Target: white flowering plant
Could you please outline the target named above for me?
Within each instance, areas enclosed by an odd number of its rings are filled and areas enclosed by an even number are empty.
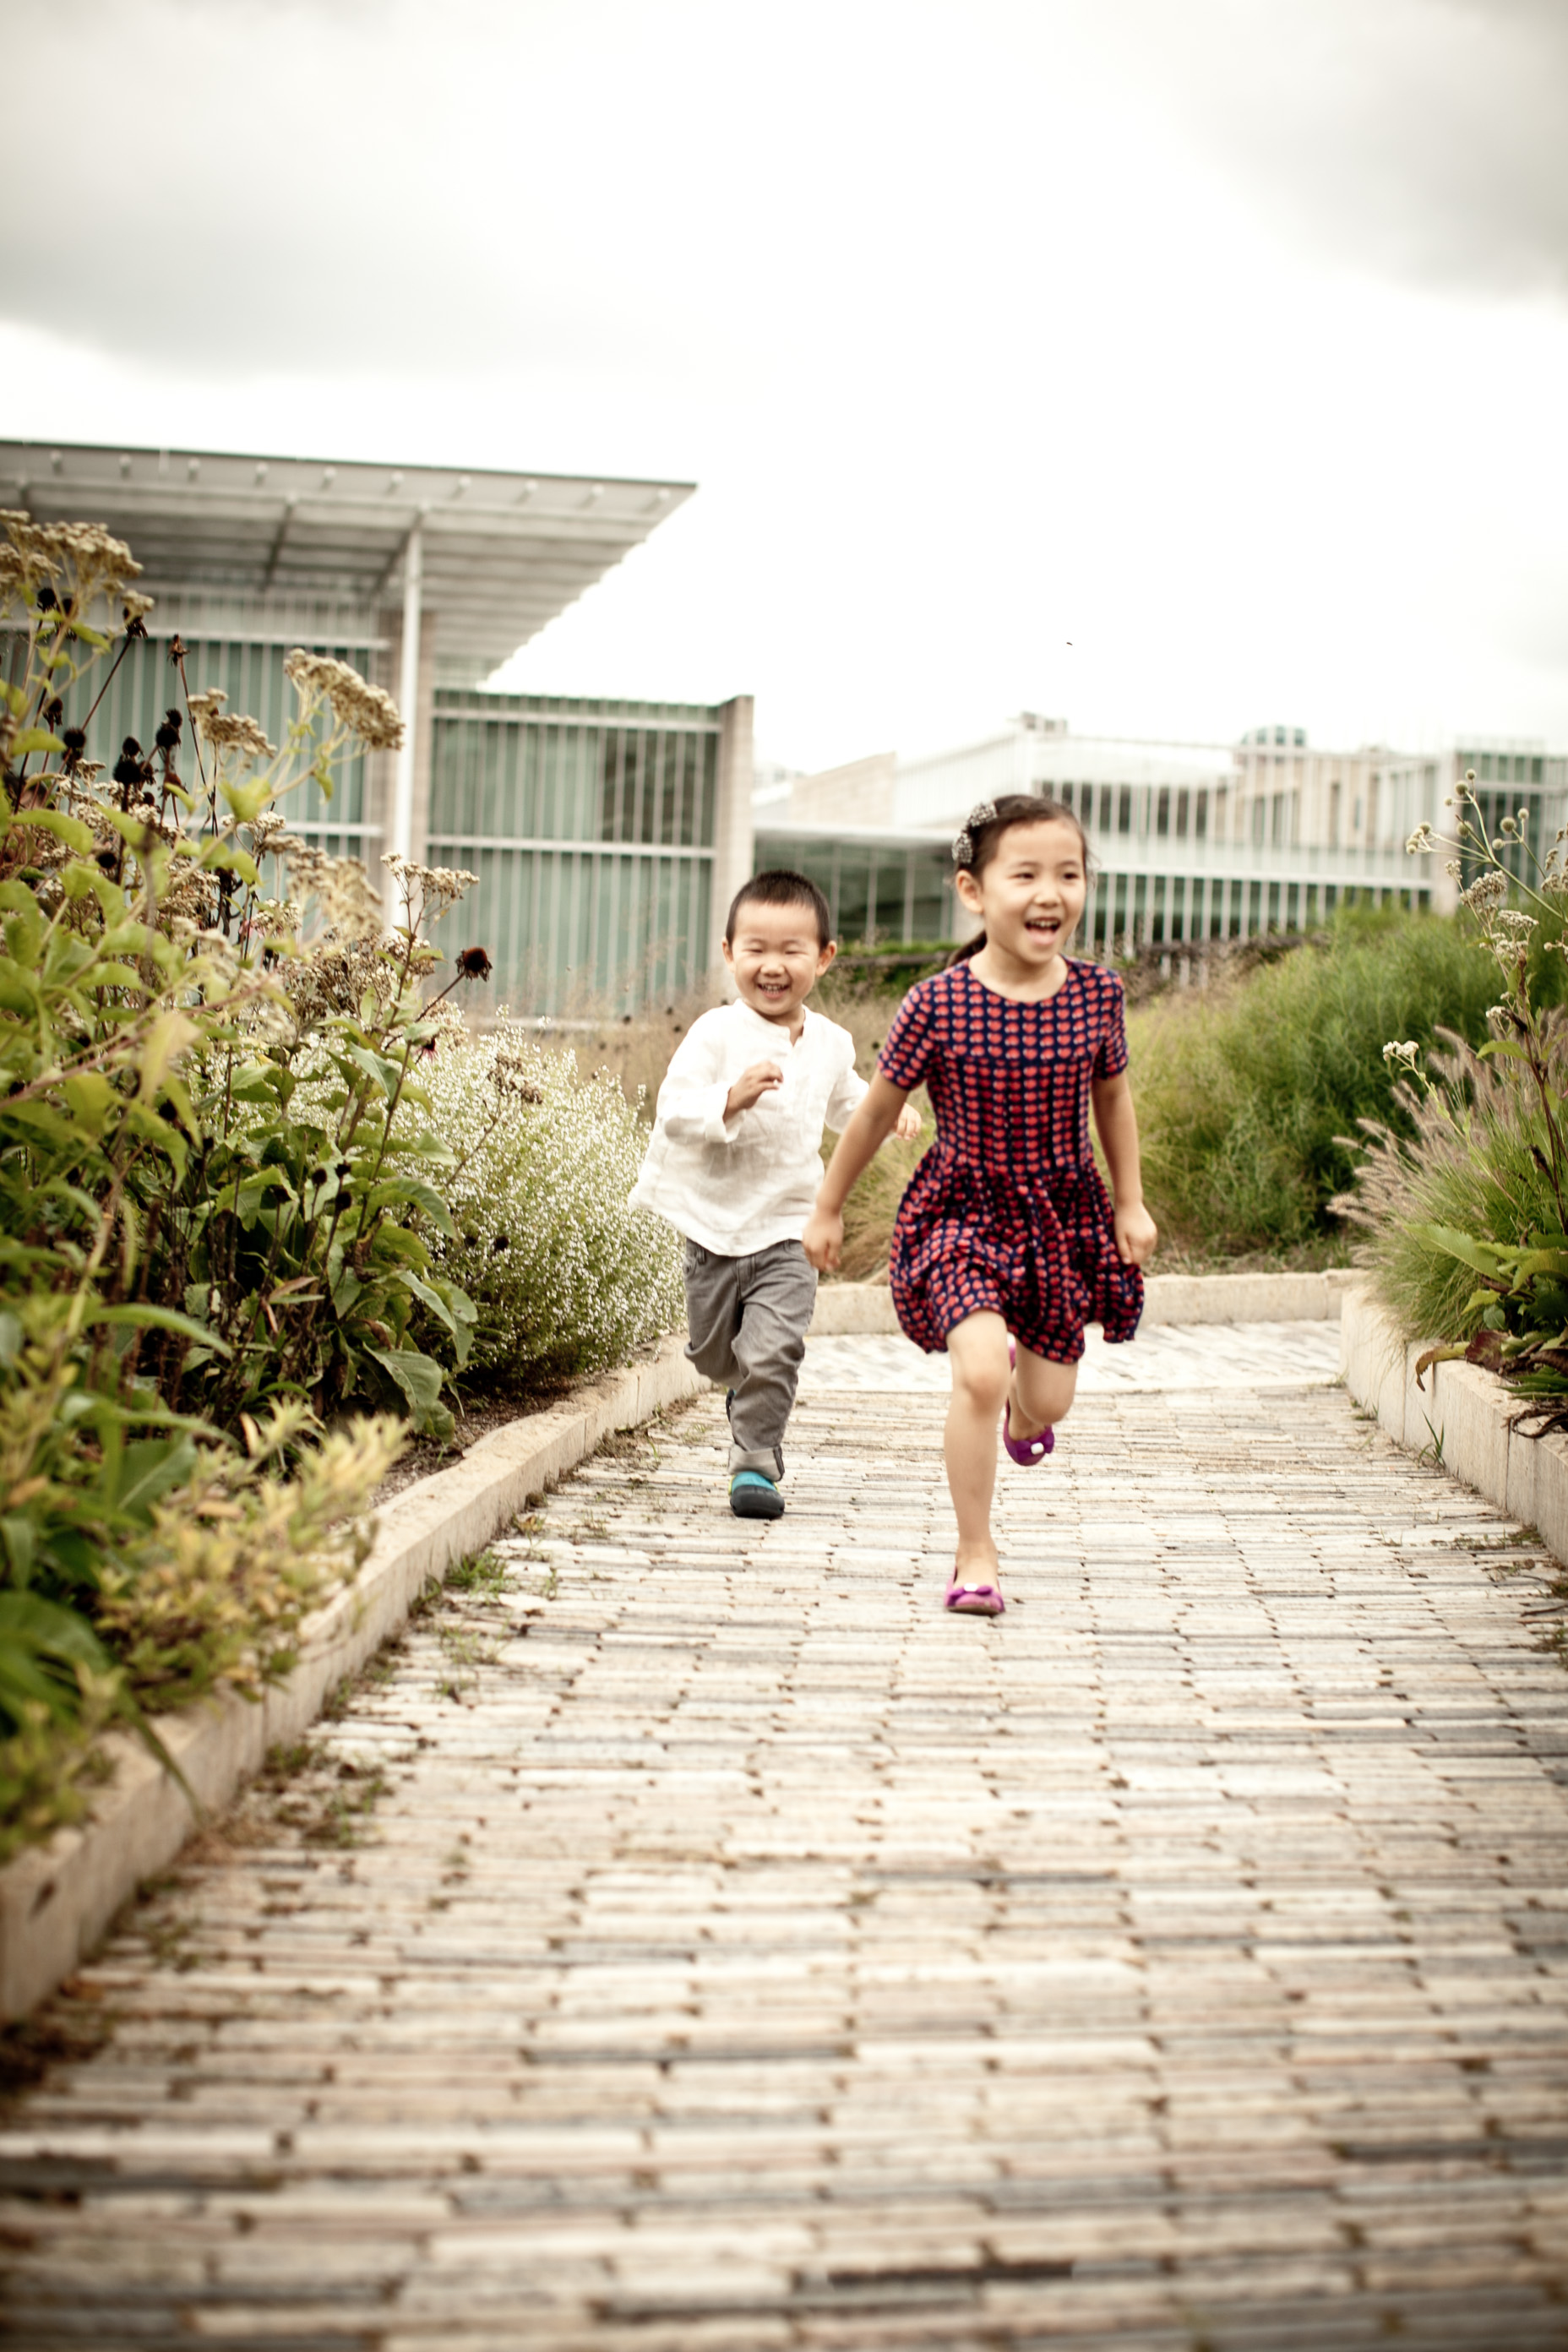
[[[1495,961],[1500,991],[1488,1015],[1489,1039],[1475,1049],[1455,1036],[1423,1058],[1415,1040],[1392,1041],[1384,1048],[1408,1132],[1363,1119],[1369,1144],[1352,1186],[1333,1205],[1363,1233],[1363,1255],[1409,1339],[1439,1339],[1422,1363],[1462,1357],[1503,1375],[1529,1402],[1536,1431],[1568,1424],[1568,1021],[1561,1003],[1568,897],[1568,826],[1542,856],[1531,842],[1525,807],[1488,828],[1470,771],[1447,804],[1457,813],[1449,835],[1423,824],[1405,845],[1412,856],[1445,853],[1479,948]]]
[[[574,1053],[548,1049],[503,1013],[491,1032],[477,1039],[455,1030],[439,1038],[421,1076],[426,1112],[458,1155],[448,1191],[453,1227],[436,1243],[437,1265],[474,1304],[471,1367],[510,1383],[558,1379],[598,1370],[677,1321],[682,1300],[679,1237],[662,1221],[626,1206],[647,1143],[647,1129],[612,1071],[580,1073]]]

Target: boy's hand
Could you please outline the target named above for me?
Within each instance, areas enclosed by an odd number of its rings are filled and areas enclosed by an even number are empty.
[[[923,1120],[918,1109],[911,1104],[906,1104],[896,1120],[894,1132],[900,1139],[912,1140],[919,1137],[923,1128]]]
[[[807,1259],[819,1273],[835,1270],[840,1263],[844,1238],[843,1214],[816,1208],[806,1223],[803,1236],[803,1247]]]
[[[724,1117],[728,1120],[756,1103],[764,1093],[775,1090],[783,1085],[783,1073],[777,1063],[763,1061],[750,1066],[731,1087],[726,1100]]]
[[[1113,1233],[1119,1256],[1124,1264],[1142,1266],[1154,1252],[1158,1237],[1157,1227],[1143,1204],[1140,1203],[1116,1208],[1113,1214]]]

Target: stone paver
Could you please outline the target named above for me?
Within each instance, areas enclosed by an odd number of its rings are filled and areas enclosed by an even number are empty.
[[[1001,1488],[1011,1610],[997,1626],[939,1613],[952,1524],[940,1469],[941,1393],[867,1384],[889,1341],[812,1343],[783,1522],[738,1525],[721,1508],[720,1399],[584,1467],[509,1548],[506,1589],[447,1598],[323,1735],[330,1769],[251,1806],[125,1927],[47,2021],[62,2036],[112,2011],[105,2046],[52,2071],[0,2141],[9,2270],[3,2330],[17,2345],[668,2352],[1116,2346],[1129,2352],[1568,2345],[1568,1679],[1523,1617],[1552,1577],[1529,1543],[1446,1475],[1394,1451],[1325,1380],[1322,1327],[1173,1334],[1126,1349],[1123,1386],[1095,1380],[1046,1474],[1008,1472]],[[317,1842],[288,1818],[363,1792],[373,1764],[387,1784],[356,1845]]]

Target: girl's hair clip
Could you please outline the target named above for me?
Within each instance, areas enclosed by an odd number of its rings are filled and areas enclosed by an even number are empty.
[[[998,811],[994,801],[986,800],[975,804],[969,813],[964,827],[952,838],[952,854],[955,867],[963,868],[973,866],[975,846],[974,835],[977,831],[995,819]]]

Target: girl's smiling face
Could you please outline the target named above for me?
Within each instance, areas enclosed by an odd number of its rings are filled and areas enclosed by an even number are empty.
[[[1081,836],[1072,821],[1055,818],[1007,826],[978,875],[962,868],[956,876],[956,890],[964,906],[983,921],[989,949],[1014,960],[1025,973],[1042,973],[1064,952],[1085,908],[1088,878]]]

